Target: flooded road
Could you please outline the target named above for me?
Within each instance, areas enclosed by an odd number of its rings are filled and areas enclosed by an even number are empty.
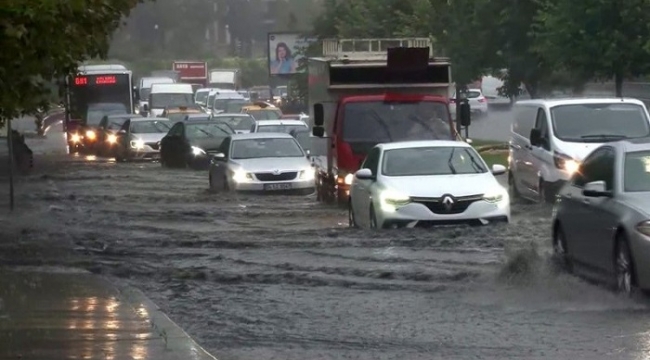
[[[253,196],[209,193],[206,172],[162,169],[159,164],[118,164],[99,159],[94,161],[79,160],[52,165],[43,172],[20,180],[17,191],[21,208],[16,215],[0,214],[0,228],[4,236],[20,242],[0,242],[0,262],[11,265],[64,265],[82,267],[140,288],[203,346],[221,360],[278,359],[644,359],[650,352],[650,316],[645,299],[624,299],[603,288],[556,271],[549,262],[550,208],[533,205],[514,205],[512,224],[478,228],[416,229],[378,231],[347,229],[347,212],[318,204],[312,196]]]

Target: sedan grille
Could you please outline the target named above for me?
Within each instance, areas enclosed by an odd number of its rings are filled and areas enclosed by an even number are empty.
[[[469,206],[474,202],[482,200],[483,196],[481,195],[474,195],[459,197],[454,197],[451,195],[444,195],[438,198],[412,198],[412,202],[423,204],[433,213],[443,215],[460,214],[466,211]]]
[[[153,149],[154,150],[160,150],[160,143],[158,142],[153,142],[151,143],[146,143],[146,145],[147,145]]]
[[[255,176],[258,180],[263,181],[283,181],[294,180],[297,176],[298,172],[292,171],[294,172],[287,172],[275,174],[273,173],[255,173]]]

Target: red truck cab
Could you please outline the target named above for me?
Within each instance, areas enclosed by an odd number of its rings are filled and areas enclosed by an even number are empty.
[[[434,56],[429,39],[411,38],[407,39],[378,39],[366,40],[344,39],[323,41],[323,58],[309,58],[309,102],[314,136],[328,139],[327,154],[316,162],[318,200],[347,204],[350,185],[354,174],[360,167],[370,149],[380,143],[414,140],[463,140],[458,133],[449,111],[449,95],[452,90],[451,64],[448,58]],[[365,49],[363,42],[367,42]]]

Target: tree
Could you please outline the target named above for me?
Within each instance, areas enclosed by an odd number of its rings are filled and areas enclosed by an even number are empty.
[[[613,1],[607,0],[583,0],[579,1],[563,0],[547,1],[546,6],[539,12],[537,19],[538,25],[537,30],[540,53],[544,53],[550,58],[557,59],[560,64],[584,78],[592,78],[606,80],[614,78],[616,86],[616,96],[621,97],[623,80],[628,77],[640,76],[650,70],[650,12],[647,11],[650,5],[650,1],[646,0]]]
[[[0,8],[0,49],[0,122],[25,114],[32,114],[49,105],[50,91],[48,84],[52,79],[61,78],[76,71],[79,62],[92,58],[106,56],[111,34],[119,26],[122,19],[136,3],[136,0],[73,0],[61,1],[39,0],[5,0]]]

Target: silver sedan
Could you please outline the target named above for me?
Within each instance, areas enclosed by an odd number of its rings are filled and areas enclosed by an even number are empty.
[[[310,162],[308,155],[291,135],[282,133],[252,133],[248,134],[235,134],[225,139],[218,153],[214,155],[210,165],[209,174],[210,189],[214,191],[252,191],[309,194],[314,192],[315,186],[315,172]]]
[[[594,150],[584,161],[579,170],[560,191],[553,212],[553,244],[555,255],[568,270],[572,270],[574,265],[582,265],[589,270],[588,274],[603,275],[620,291],[628,294],[637,289],[650,289],[650,266],[647,261],[650,257],[650,139],[645,138],[606,144]]]

